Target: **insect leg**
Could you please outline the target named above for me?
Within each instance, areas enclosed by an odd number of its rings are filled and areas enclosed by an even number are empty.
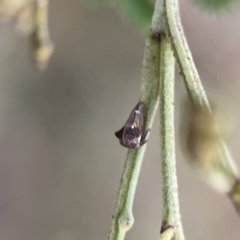
[[[141,146],[147,142],[148,141],[147,137],[150,131],[150,129],[149,129],[145,131],[141,138],[140,145]]]

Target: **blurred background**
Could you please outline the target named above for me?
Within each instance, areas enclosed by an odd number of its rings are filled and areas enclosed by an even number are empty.
[[[9,23],[0,23],[0,212],[0,240],[53,240],[106,239],[108,232],[127,150],[120,146],[113,133],[122,127],[134,105],[138,102],[145,37],[131,21],[118,13],[115,8],[107,7],[92,8],[76,0],[51,0],[50,5],[49,21],[51,37],[55,45],[55,51],[45,72],[39,72],[31,62],[28,39],[16,32],[14,26]],[[240,100],[240,33],[239,29],[240,9],[236,8],[216,14],[202,9],[187,1],[181,0],[180,5],[183,26],[196,64],[208,95],[219,101],[226,106],[235,124],[229,147],[239,167],[239,159],[240,155],[239,140],[240,129],[237,124],[240,120],[239,104]],[[187,93],[177,72],[176,81],[176,128],[177,164],[181,213],[186,239],[204,240],[238,240],[240,235],[239,218],[227,197],[213,191],[192,170],[185,160],[179,145],[179,121],[181,103]],[[135,219],[135,225],[127,234],[126,239],[138,240],[158,239],[161,220],[160,152],[158,130],[158,113],[150,137],[137,189],[133,212]]]

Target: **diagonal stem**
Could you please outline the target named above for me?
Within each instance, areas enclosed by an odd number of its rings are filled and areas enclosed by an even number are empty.
[[[134,221],[132,210],[133,202],[139,175],[144,154],[146,148],[146,144],[141,147],[133,150],[129,149],[127,154],[126,161],[122,178],[116,204],[108,237],[108,240],[123,240],[127,231],[130,229]],[[146,44],[143,62],[142,78],[140,94],[140,100],[145,104],[147,111],[146,129],[151,128],[158,104],[159,98],[159,83],[160,47],[159,40],[154,33],[151,33],[147,39]],[[152,30],[156,29],[155,25],[152,23]],[[152,18],[156,19],[156,15]]]

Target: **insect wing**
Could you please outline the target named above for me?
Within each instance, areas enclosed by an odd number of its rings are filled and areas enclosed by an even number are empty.
[[[129,146],[131,142],[132,141],[133,146],[134,144],[138,145],[140,141],[142,135],[145,129],[145,107],[143,103],[139,102],[134,108],[131,113],[124,127],[123,132],[122,139],[124,144]]]
[[[124,130],[124,127],[122,127],[119,131],[115,132],[115,136],[120,139],[122,139],[123,134]]]

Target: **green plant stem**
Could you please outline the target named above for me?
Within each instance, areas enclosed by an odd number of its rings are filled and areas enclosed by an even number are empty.
[[[209,108],[209,104],[206,95],[196,68],[189,48],[183,30],[181,23],[178,5],[178,0],[164,0],[164,5],[166,17],[166,28],[168,37],[171,43],[172,48],[182,76],[184,80],[189,96],[190,100],[194,103],[196,103]]]
[[[190,101],[194,104],[199,105],[207,109],[211,112],[211,109],[206,95],[202,84],[197,70],[192,57],[191,52],[187,43],[183,29],[181,24],[179,11],[178,4],[178,0],[164,0],[164,7],[166,26],[166,30],[168,38],[171,44],[172,49],[177,62],[187,90]],[[237,181],[239,174],[235,163],[224,141],[220,141],[219,148],[219,153],[222,164],[224,167],[226,172],[224,173],[227,175],[229,171],[235,176]],[[239,209],[239,206],[234,198],[235,194],[230,194],[229,196],[236,208]],[[238,213],[240,214],[239,210]]]
[[[175,230],[172,239],[179,240],[183,240],[184,238],[182,227],[179,207],[178,192],[178,188],[176,172],[175,147],[174,120],[174,76],[175,60],[171,48],[171,46],[166,36],[162,33],[161,38],[160,61],[160,66],[161,70],[160,75],[160,124],[161,153],[162,173],[162,183],[163,205],[162,230],[163,233],[170,228],[172,228]]]
[[[108,240],[121,240],[125,238],[126,231],[130,229],[134,221],[132,212],[132,208],[135,192],[143,158],[144,153],[146,148],[146,144],[141,147],[133,150],[129,149],[127,154],[126,161],[122,178],[115,208],[109,233]],[[151,33],[148,37],[146,43],[144,57],[143,61],[142,78],[140,94],[140,101],[144,102],[147,110],[146,129],[150,129],[152,125],[156,110],[158,105],[159,97],[159,84],[160,46],[159,42],[156,38],[155,39],[156,35]],[[160,21],[161,18],[160,13],[155,13],[153,16],[153,20],[151,28],[154,31],[160,28],[155,24],[157,19]]]
[[[117,202],[115,207],[111,226],[108,238],[110,240],[120,240],[124,239],[125,234],[127,230],[129,230],[133,223],[134,219],[133,220],[132,208],[135,192],[143,158],[144,153],[146,148],[146,143],[143,146],[137,149],[129,149],[127,154],[126,161],[118,195]],[[155,114],[158,102],[159,76],[159,44],[150,38],[147,39],[145,55],[143,65],[143,75],[141,89],[141,96],[140,100],[144,102],[146,106],[147,110],[147,117],[146,128],[151,128]]]
[[[126,231],[130,229],[133,224],[134,220],[132,212],[132,208],[135,191],[143,157],[145,150],[146,144],[137,150],[129,150],[127,154],[126,161],[122,178],[116,206],[114,212],[111,226],[108,238],[110,240],[120,240],[124,239]]]

